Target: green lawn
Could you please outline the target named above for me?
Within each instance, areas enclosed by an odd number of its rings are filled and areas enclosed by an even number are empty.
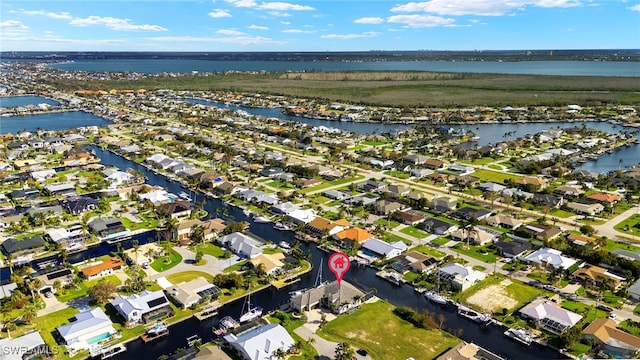
[[[170,269],[179,264],[182,260],[182,256],[174,250],[171,250],[169,256],[163,256],[153,261],[150,265],[152,268],[158,272],[161,272]]]
[[[224,273],[228,273],[236,271],[239,271],[242,267],[243,266],[249,262],[249,260],[243,260],[229,267],[228,267],[223,270]]]
[[[134,222],[129,219],[125,217],[121,217],[120,219],[127,230],[134,231],[132,230],[149,229],[154,229],[158,227],[159,223],[159,219],[153,219],[141,218],[142,222]]]
[[[407,235],[420,239],[428,237],[430,234],[424,230],[418,229],[412,226],[408,226],[404,228],[399,231]]]
[[[302,320],[299,320],[292,317],[290,313],[285,313],[279,312],[282,316],[282,320],[273,316],[268,316],[267,320],[271,323],[281,324],[288,332],[296,342],[300,342],[302,345],[301,353],[296,355],[288,356],[287,359],[296,360],[312,360],[317,358],[318,354],[313,345],[308,342],[307,339],[304,339],[295,333],[295,329],[303,325]]]
[[[633,252],[637,252],[640,251],[640,247],[624,243],[618,242],[608,239],[607,240],[607,244],[605,248],[607,250],[610,252],[616,249],[621,249]]]
[[[595,318],[604,318],[608,316],[608,312],[595,308],[595,306],[585,304],[580,302],[568,300],[564,300],[561,304],[562,309],[563,308],[581,315],[584,317],[582,321],[584,323],[588,323],[592,322]]]
[[[293,186],[288,183],[280,181],[271,181],[264,184],[267,186],[273,187],[278,189],[287,188],[293,188],[291,187]]]
[[[318,334],[331,341],[348,343],[355,348],[362,348],[367,350],[373,359],[405,359],[412,357],[419,359],[431,359],[436,357],[441,353],[458,344],[460,340],[450,334],[436,329],[428,330],[417,328],[410,323],[401,319],[394,314],[392,305],[382,301],[365,304],[359,310],[347,315],[342,315],[327,324]]]
[[[372,141],[363,141],[362,144],[370,146],[380,146],[385,145],[389,142]]]
[[[621,329],[635,336],[640,337],[640,323],[627,320],[624,320],[617,326]]]
[[[640,315],[640,304],[636,306],[633,311],[635,313],[633,314]]]
[[[485,181],[494,182],[499,184],[503,184],[505,180],[510,179],[514,181],[519,181],[522,177],[520,176],[491,170],[483,169],[477,169],[473,174],[473,176],[478,177],[481,181]]]
[[[492,249],[487,246],[481,247],[473,245],[469,245],[460,243],[455,245],[452,249],[457,252],[474,258],[487,263],[492,264],[496,261],[498,257]]]
[[[394,229],[396,227],[400,225],[400,223],[394,220],[388,220],[385,218],[381,218],[377,220],[376,219],[375,224],[386,226],[390,229]]]
[[[202,251],[203,254],[205,254],[213,256],[219,259],[223,259],[225,254],[225,250],[218,246],[212,243],[205,243],[205,245],[204,246],[200,244],[195,247],[195,251]]]
[[[571,212],[560,209],[552,209],[549,213],[550,217],[551,216],[562,218],[568,218],[576,215],[576,214]]]
[[[199,271],[183,271],[185,272],[180,272],[167,275],[166,279],[172,283],[175,284],[182,282],[186,282],[194,279],[198,277],[202,277],[206,279],[210,282],[214,281],[213,280],[213,275],[205,272]]]
[[[490,157],[482,157],[484,158],[475,159],[471,161],[461,161],[461,163],[471,165],[486,165],[493,162],[499,161],[500,159],[497,160]]]
[[[410,176],[410,174],[406,172],[397,170],[392,170],[394,171],[387,171],[383,173],[385,174],[394,177],[402,179],[408,179]]]
[[[387,232],[386,231],[383,235],[381,240],[391,243],[399,241],[401,241],[405,243],[410,243],[412,242],[407,239],[394,234]]]
[[[424,245],[420,245],[409,250],[417,251],[417,252],[432,256],[435,258],[440,259],[446,256],[445,252],[440,251],[429,246]]]
[[[355,181],[359,180],[364,179],[364,175],[357,175],[357,176],[349,178],[335,180],[311,187],[299,190],[298,192],[302,194],[313,192],[325,189],[331,187],[344,184]]]
[[[442,246],[445,244],[449,243],[452,240],[446,237],[440,237],[431,241],[430,243],[440,246]]]
[[[100,278],[81,282],[77,286],[61,290],[59,290],[56,294],[57,299],[61,302],[67,302],[77,298],[85,296],[87,293],[88,289],[92,287],[100,281],[102,280],[109,281],[117,285],[117,286],[121,285],[120,279],[116,275],[112,274]]]
[[[640,235],[640,214],[634,214],[613,227],[614,229],[619,232],[631,235],[636,236]]]

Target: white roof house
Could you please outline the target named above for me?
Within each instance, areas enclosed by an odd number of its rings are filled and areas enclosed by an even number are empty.
[[[169,196],[169,194],[166,190],[162,189],[160,190],[154,190],[147,193],[141,194],[140,193],[139,197],[141,201],[147,200],[154,204],[160,204],[164,203],[169,202],[172,200]]]
[[[285,328],[278,324],[267,324],[255,328],[243,333],[238,336],[233,334],[226,335],[224,338],[232,347],[236,349],[243,359],[251,360],[275,359],[273,355],[276,350],[281,349],[285,351],[289,350],[295,343],[293,339],[286,330]]]
[[[533,262],[542,265],[547,266],[551,266],[555,268],[560,268],[567,269],[574,265],[577,261],[577,260],[562,256],[562,252],[558,250],[550,248],[541,248],[529,255],[522,259],[527,262]]]
[[[627,291],[628,291],[630,296],[633,300],[638,301],[640,300],[640,279],[635,282],[635,283],[628,287]]]
[[[131,174],[126,172],[120,171],[114,171],[105,178],[105,180],[113,186],[118,186],[131,182],[135,180],[135,177]]]
[[[297,224],[307,224],[316,218],[317,214],[314,209],[306,209],[304,210],[300,209],[290,211],[287,215],[291,220]]]
[[[458,263],[450,263],[438,269],[436,274],[440,279],[448,281],[457,289],[463,291],[465,290],[477,282],[483,280],[487,275],[486,273],[476,270],[469,266],[465,266]]]
[[[143,316],[147,314],[161,309],[170,305],[162,290],[152,292],[144,291],[139,294],[134,294],[127,296],[118,295],[110,302],[122,317],[131,324],[135,324],[143,321]]]
[[[370,238],[361,245],[363,249],[365,249],[375,253],[375,254],[380,255],[388,259],[399,255],[406,250],[407,250],[407,246],[401,241],[393,243],[388,243],[384,241],[380,240],[376,238]]]
[[[220,237],[218,241],[231,249],[235,254],[252,258],[253,258],[263,253],[261,247],[263,243],[240,232],[236,232],[231,234]]]
[[[47,179],[52,178],[56,175],[56,171],[53,169],[44,169],[46,170],[33,171],[30,175],[33,179],[39,182],[43,182]]]
[[[0,339],[0,349],[12,350],[14,351],[4,351],[0,352],[0,360],[23,360],[23,358],[27,353],[35,355],[40,354],[45,354],[49,353],[49,349],[38,331],[33,331],[22,336],[15,338],[6,338]]]
[[[582,316],[573,312],[563,309],[554,303],[543,298],[539,298],[534,300],[530,303],[519,310],[521,316],[532,319],[537,322],[539,325],[547,330],[557,334],[561,334],[579,322],[582,318]]]
[[[69,324],[58,327],[57,330],[61,337],[63,338],[68,350],[72,353],[82,350],[88,349],[94,344],[113,336],[116,332],[111,321],[101,308],[95,308],[91,310],[79,313],[74,317],[77,319]]]

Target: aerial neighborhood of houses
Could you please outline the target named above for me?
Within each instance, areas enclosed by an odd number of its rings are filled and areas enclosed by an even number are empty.
[[[638,203],[640,169],[633,167],[599,175],[578,168],[584,160],[632,143],[636,137],[624,131],[614,135],[578,124],[512,139],[506,133],[501,142],[471,149],[457,146],[473,139],[474,134],[443,124],[420,126],[398,133],[364,135],[223,109],[186,100],[195,98],[271,108],[287,103],[283,97],[225,93],[130,90],[64,92],[50,87],[35,88],[16,71],[1,75],[17,88],[2,88],[5,96],[40,94],[56,100],[60,105],[0,108],[3,116],[37,116],[40,112],[80,110],[103,117],[105,125],[61,130],[34,130],[0,135],[3,156],[0,160],[0,242],[2,324],[0,346],[24,348],[27,354],[42,354],[60,359],[118,356],[132,340],[150,344],[166,336],[186,338],[190,358],[231,358],[218,347],[202,347],[202,338],[173,332],[170,325],[194,317],[203,320],[217,316],[212,330],[218,342],[241,359],[273,358],[308,351],[327,356],[320,345],[287,328],[283,317],[308,320],[317,309],[339,319],[365,309],[378,298],[373,286],[352,281],[320,281],[305,289],[290,291],[309,271],[319,280],[324,253],[344,252],[356,266],[374,270],[376,285],[415,289],[431,311],[452,306],[458,315],[485,326],[504,326],[506,336],[528,347],[533,341],[572,356],[637,357],[640,348],[640,259]],[[432,354],[443,359],[501,358],[485,348],[459,341]],[[271,301],[264,288],[292,292],[282,310],[261,312]],[[360,114],[361,110],[326,104],[308,111]],[[219,316],[236,298],[247,305],[241,315]],[[478,114],[514,115],[514,109],[477,109]],[[305,321],[316,337],[327,320]],[[572,107],[571,117],[589,113]],[[298,111],[307,103],[297,98]]]

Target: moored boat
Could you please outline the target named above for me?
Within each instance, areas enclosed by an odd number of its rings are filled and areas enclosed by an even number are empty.
[[[272,221],[268,218],[264,216],[256,216],[253,218],[254,222],[259,223],[268,223]]]
[[[280,241],[278,245],[282,248],[285,249],[290,249],[291,247],[289,243],[285,241]]]
[[[489,322],[491,320],[491,316],[490,315],[477,312],[469,308],[462,305],[458,305],[458,314],[467,318],[480,324]]]
[[[504,333],[504,335],[508,337],[525,345],[529,346],[533,341],[534,340],[532,335],[526,330],[521,328],[508,328]]]
[[[161,322],[157,322],[154,326],[147,330],[146,334],[141,335],[141,339],[146,343],[154,340],[161,337],[168,335],[169,331],[168,328],[165,323]]]
[[[251,301],[251,294],[248,294],[245,300],[245,303],[243,307],[243,312],[239,318],[239,322],[242,323],[249,322],[258,318],[262,316],[263,311],[262,307],[258,306],[252,306]]]
[[[441,296],[437,293],[432,291],[428,291],[424,293],[424,294],[427,299],[433,302],[440,304],[446,304],[447,302],[445,298]]]
[[[279,222],[278,222],[274,224],[273,228],[277,230],[283,230],[281,231],[290,230],[290,226],[287,225],[283,223]]]

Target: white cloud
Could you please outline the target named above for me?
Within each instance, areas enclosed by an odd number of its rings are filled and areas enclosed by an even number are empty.
[[[377,32],[363,32],[365,33],[357,34],[329,34],[321,36],[321,38],[327,39],[331,39],[346,40],[358,38],[371,38],[376,37],[381,34]]]
[[[232,17],[232,16],[228,11],[220,9],[215,9],[208,13],[208,16],[215,18]]]
[[[29,28],[19,21],[15,20],[8,20],[6,21],[0,22],[0,28],[4,30],[25,30]]]
[[[265,26],[253,25],[248,26],[249,29],[258,30],[269,30],[269,28]]]
[[[393,12],[419,12],[432,13],[440,15],[453,15],[458,16],[467,15],[490,16],[498,16],[506,14],[514,10],[519,10],[523,9],[527,6],[533,6],[549,8],[562,7],[562,8],[580,6],[581,4],[580,0],[508,0],[504,1],[490,0],[477,0],[473,1],[467,0],[431,0],[422,2],[411,2],[404,4],[394,6],[391,10]]]
[[[184,42],[209,42],[226,43],[246,45],[250,45],[270,43],[275,42],[271,39],[266,37],[252,37],[248,36],[228,37],[204,37],[182,36],[168,36],[164,37],[150,37],[146,39],[150,41],[173,42],[179,43]]]
[[[253,0],[226,0],[226,2],[236,7],[245,8],[253,8],[261,10],[268,10],[280,12],[285,11],[307,11],[316,10],[313,7],[305,5],[294,4],[285,2],[264,2],[258,3]]]
[[[285,25],[289,25],[292,23],[288,21],[280,21],[280,24]]]
[[[68,20],[72,18],[72,16],[67,12],[58,12],[60,13],[53,12],[49,12],[42,10],[23,10],[22,13],[26,15],[33,16],[45,16],[52,19],[64,20]]]
[[[223,29],[215,31],[217,34],[233,36],[239,36],[246,35],[246,34],[240,31],[233,29]]]
[[[289,17],[292,15],[289,13],[277,11],[269,11],[268,14],[269,14],[276,17]]]
[[[632,6],[628,8],[629,10],[634,11],[640,11],[640,4],[638,4],[633,6]]]
[[[316,31],[310,30],[292,29],[286,29],[288,30],[283,30],[282,33],[300,33],[309,34],[316,33]]]
[[[411,15],[395,15],[388,18],[387,21],[390,23],[397,23],[402,24],[406,27],[413,28],[425,28],[447,26],[455,26],[455,20],[450,18],[446,18],[428,15],[423,15],[413,14]]]
[[[70,25],[83,27],[90,26],[103,26],[113,30],[130,31],[166,31],[167,29],[157,25],[144,24],[140,25],[132,24],[130,19],[115,18],[111,17],[90,16],[84,19],[80,18],[75,18],[69,22]]]
[[[365,17],[361,18],[354,20],[354,23],[363,24],[378,24],[384,22],[384,19],[383,19],[379,17]]]

